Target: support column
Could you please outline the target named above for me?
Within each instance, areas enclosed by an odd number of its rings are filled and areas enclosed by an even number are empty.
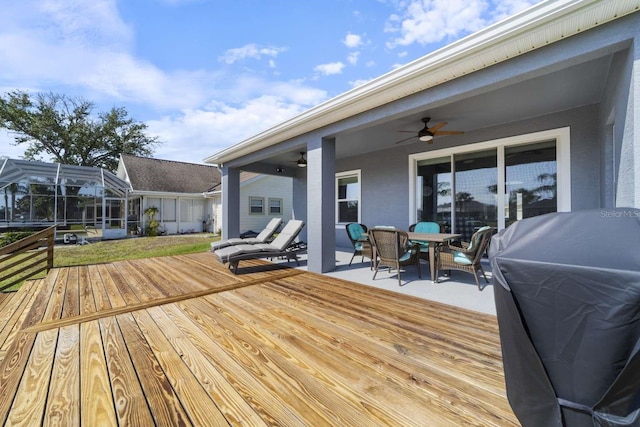
[[[233,168],[222,166],[222,235],[221,239],[224,240],[233,237],[239,237],[240,221],[240,178],[239,180],[240,170]]]
[[[307,162],[307,216],[308,270],[317,273],[322,273],[334,270],[336,265],[335,210],[335,139],[320,139],[308,141]]]
[[[307,181],[307,172],[306,168],[298,168],[297,172],[293,179],[292,186],[292,219],[302,220],[307,222],[307,190],[308,186]],[[302,230],[299,236],[299,240],[306,242],[308,242],[308,224]]]
[[[629,97],[630,113],[632,124],[631,126],[633,130],[631,136],[633,140],[634,152],[633,156],[634,162],[634,199],[631,206],[635,208],[640,208],[640,44],[637,36],[634,45],[634,60],[632,72],[632,78]]]

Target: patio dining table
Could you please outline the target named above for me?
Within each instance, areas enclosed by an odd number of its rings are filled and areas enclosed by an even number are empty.
[[[437,246],[457,238],[461,237],[461,234],[449,233],[424,233],[408,232],[408,238],[411,240],[429,241],[429,259],[430,273],[432,282],[436,281],[435,272],[435,250]]]

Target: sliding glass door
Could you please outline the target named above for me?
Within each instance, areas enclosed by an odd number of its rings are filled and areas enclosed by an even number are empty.
[[[548,141],[539,143],[505,148],[505,185],[506,189],[505,212],[505,227],[518,220],[557,211],[557,172],[556,149],[555,141]]]
[[[454,210],[455,232],[462,234],[463,241],[468,241],[473,233],[484,225],[497,226],[497,199],[496,195],[497,181],[497,149],[453,155],[453,160],[455,168],[454,182],[455,192]]]
[[[500,144],[480,150],[464,151],[464,146],[448,150],[449,154],[415,160],[415,220],[439,222],[446,232],[461,233],[463,239],[467,241],[478,228],[487,225],[501,229],[518,220],[557,211],[559,205],[558,144],[556,138],[525,143]],[[565,195],[565,206],[570,198]]]
[[[417,217],[417,221],[437,222],[441,224],[445,230],[450,230],[451,220],[451,196],[452,186],[451,163],[449,157],[424,160],[418,163],[418,173],[416,183]]]

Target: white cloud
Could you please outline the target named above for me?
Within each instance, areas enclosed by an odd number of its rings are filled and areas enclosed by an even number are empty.
[[[206,109],[189,109],[174,117],[166,116],[159,120],[154,120],[147,122],[150,134],[159,136],[160,140],[171,141],[170,145],[163,144],[156,149],[155,157],[168,159],[197,162],[249,137],[261,131],[269,128],[302,112],[308,107],[291,103],[285,98],[274,96],[263,96],[251,100],[242,105],[235,107],[221,103],[213,103]]]
[[[359,59],[360,53],[361,52],[351,52],[347,57],[347,62],[352,65],[356,65]]]
[[[405,46],[417,43],[422,45],[439,42],[443,40],[456,39],[465,35],[479,30],[496,21],[504,18],[537,2],[532,0],[414,0],[400,3],[399,13],[390,16],[386,23],[385,32],[399,35],[386,44],[388,48],[394,48],[398,46]]]
[[[363,84],[367,83],[370,80],[364,79],[357,79],[359,80],[351,81],[350,80],[349,85],[353,88],[354,88]]]
[[[492,21],[496,22],[514,14],[523,10],[539,2],[534,0],[503,0],[499,1],[494,1],[494,9],[492,12]]]
[[[315,67],[314,70],[319,73],[325,75],[332,75],[341,74],[345,64],[341,62],[332,62],[334,63],[321,64]]]
[[[281,53],[287,50],[283,47],[275,48],[277,47],[261,47],[255,44],[247,44],[247,45],[237,48],[227,50],[224,54],[219,57],[218,60],[227,64],[232,64],[238,61],[246,59],[260,59],[265,56],[273,58],[277,57]]]
[[[5,156],[15,159],[21,158],[28,145],[24,144],[16,146],[15,143],[15,139],[5,129],[0,129],[0,157]]]
[[[343,41],[344,44],[349,48],[356,48],[362,45],[362,39],[360,35],[352,34],[353,33],[348,33]]]
[[[464,34],[476,31],[486,26],[487,23],[482,14],[487,10],[488,2],[480,0],[415,0],[408,3],[397,28],[400,36],[388,43],[387,47],[391,48],[418,43],[422,45],[441,41],[447,38],[457,38]],[[394,16],[393,22],[397,21]]]
[[[37,11],[38,10],[50,19],[51,25],[47,28],[49,36],[59,35],[59,39],[64,42],[78,44],[85,47],[99,45],[103,47],[121,48],[130,44],[133,38],[132,30],[124,22],[118,14],[116,0],[77,1],[50,0],[35,2]]]

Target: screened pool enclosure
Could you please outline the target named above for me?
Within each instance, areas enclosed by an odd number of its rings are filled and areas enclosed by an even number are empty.
[[[0,162],[0,230],[5,229],[31,228],[36,229],[56,224],[58,236],[65,233],[87,233],[83,236],[107,239],[126,237],[127,232],[127,197],[129,185],[110,172],[100,168],[49,163],[3,158]]]

